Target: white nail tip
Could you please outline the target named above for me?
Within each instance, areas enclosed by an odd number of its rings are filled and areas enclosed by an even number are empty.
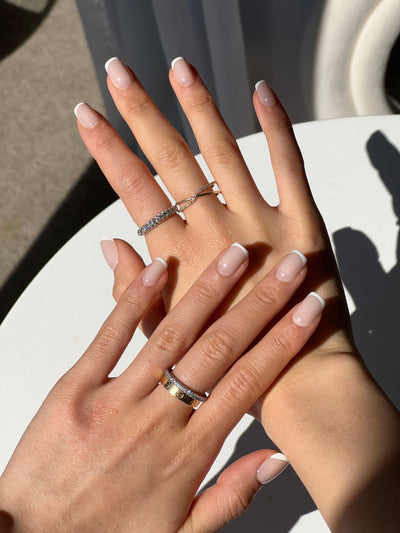
[[[74,108],[74,113],[77,118],[78,118],[77,113],[78,110],[80,106],[85,105],[85,102],[81,102],[77,104]]]
[[[246,257],[248,257],[249,253],[248,250],[239,243],[237,242],[236,242],[231,245],[234,246],[235,246],[241,249],[245,256]]]
[[[295,249],[291,252],[297,254],[300,258],[302,262],[302,263],[304,267],[307,262],[307,258],[297,249]]]
[[[117,60],[120,58],[116,57],[112,57],[106,61],[105,65],[105,69],[108,74],[108,68],[111,62],[115,60]]]
[[[156,257],[154,260],[154,261],[158,261],[162,263],[166,270],[168,268],[168,264],[164,259],[160,257]]]
[[[114,239],[108,236],[103,236],[100,240],[100,242],[105,241],[113,241],[114,243]]]
[[[265,80],[262,80],[258,81],[255,85],[255,89],[257,90],[259,86],[266,83]]]
[[[323,310],[325,308],[326,304],[325,300],[317,293],[316,292],[312,292],[307,296],[312,296],[316,298],[321,304]]]
[[[269,457],[271,458],[268,459],[275,459],[280,460],[284,462],[289,463],[288,459],[287,458],[284,454],[280,453],[276,453]]]
[[[171,68],[173,69],[176,62],[180,60],[184,60],[184,58],[180,56],[178,57],[177,57],[171,61]]]

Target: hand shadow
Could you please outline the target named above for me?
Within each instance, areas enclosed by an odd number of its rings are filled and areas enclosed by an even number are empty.
[[[355,341],[368,368],[378,383],[396,406],[400,408],[399,311],[400,289],[400,265],[399,260],[400,252],[399,237],[397,244],[397,263],[389,272],[385,272],[380,264],[377,249],[367,236],[360,231],[349,228],[344,228],[334,233],[333,238],[340,272],[344,283],[352,297],[356,308],[351,318],[353,326]],[[393,198],[393,211],[400,218],[400,154],[381,132],[377,131],[368,140],[366,148],[371,162],[378,171],[383,183]]]
[[[232,522],[220,530],[227,533],[242,533],[249,530],[253,533],[269,531],[276,533],[287,533],[298,520],[300,516],[315,510],[315,505],[308,493],[295,473],[290,466],[274,480],[260,489],[248,510]],[[237,442],[234,453],[225,466],[226,467],[244,455],[260,449],[276,449],[275,444],[269,439],[260,423],[254,420],[246,431],[242,435]],[[215,484],[218,474],[204,488]]]

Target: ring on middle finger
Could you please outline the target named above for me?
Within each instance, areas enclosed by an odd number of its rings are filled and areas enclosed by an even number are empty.
[[[213,187],[218,184],[214,181],[213,181],[202,187],[192,196],[179,201],[157,214],[138,229],[137,233],[140,236],[144,235],[175,214],[182,213],[186,208],[190,206],[200,197],[210,195],[217,195],[221,192],[218,190],[214,190]]]
[[[172,395],[184,403],[190,406],[195,409],[199,407],[203,403],[207,400],[207,396],[202,396],[193,391],[181,382],[172,374],[170,370],[166,369],[159,383]]]

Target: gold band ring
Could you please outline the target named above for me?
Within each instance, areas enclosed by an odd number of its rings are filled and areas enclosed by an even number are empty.
[[[196,393],[190,389],[178,380],[173,375],[169,370],[165,370],[163,375],[159,383],[171,394],[181,401],[195,409],[207,400],[207,396],[202,396]]]

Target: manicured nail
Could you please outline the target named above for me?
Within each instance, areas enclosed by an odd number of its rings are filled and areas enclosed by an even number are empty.
[[[235,242],[222,256],[217,264],[217,268],[221,275],[225,276],[229,276],[234,274],[244,262],[249,255],[247,250],[240,244]]]
[[[303,327],[307,327],[311,325],[322,313],[323,309],[325,308],[326,302],[321,296],[314,292],[311,292],[300,304],[296,309],[293,314],[293,320],[296,325]]]
[[[119,58],[115,57],[111,57],[105,64],[105,69],[111,80],[116,87],[123,89],[129,87],[133,81],[133,77],[131,73],[122,62]]]
[[[265,484],[271,481],[279,475],[289,464],[288,460],[284,454],[280,453],[276,453],[271,456],[265,461],[261,465],[257,471],[257,478],[261,484]]]
[[[102,252],[107,263],[113,271],[114,271],[118,263],[118,249],[116,244],[113,239],[108,237],[104,237],[100,243]]]
[[[171,63],[171,67],[173,72],[174,78],[181,86],[186,87],[192,84],[194,80],[194,75],[192,70],[190,66],[187,62],[183,57],[176,57]]]
[[[290,282],[294,280],[298,275],[301,271],[307,262],[306,258],[299,250],[295,249],[288,255],[278,267],[275,273],[276,278],[284,282]]]
[[[142,283],[147,286],[152,286],[156,284],[160,279],[167,269],[168,265],[166,261],[160,257],[156,257],[152,263],[145,268],[142,275]]]
[[[264,80],[263,80],[256,82],[255,88],[259,98],[262,103],[267,107],[272,107],[276,102],[276,98],[274,94],[268,85]]]
[[[81,102],[76,105],[74,109],[74,113],[77,118],[82,126],[86,128],[92,128],[98,124],[99,120],[99,116],[87,103]]]

